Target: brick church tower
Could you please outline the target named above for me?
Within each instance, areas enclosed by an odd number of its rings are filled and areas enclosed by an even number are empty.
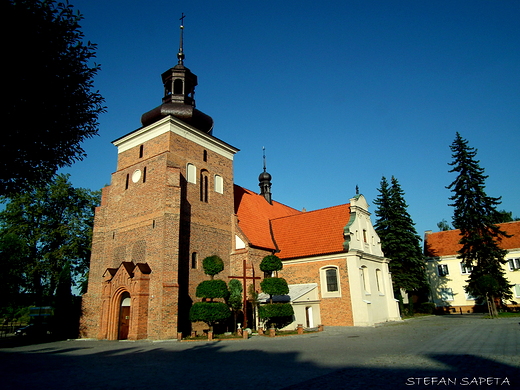
[[[175,338],[178,332],[188,332],[191,326],[188,315],[197,284],[206,279],[201,265],[203,258],[217,254],[229,265],[231,248],[234,237],[233,156],[239,150],[212,136],[213,119],[195,108],[194,91],[198,79],[184,64],[183,41],[183,28],[181,24],[180,43],[177,65],[163,73],[164,95],[161,105],[141,116],[142,127],[114,141],[118,154],[117,170],[112,175],[111,184],[103,189],[101,205],[97,208],[94,227],[88,291],[83,297],[82,337],[105,339],[162,339]],[[226,266],[222,277],[227,278],[230,267]]]

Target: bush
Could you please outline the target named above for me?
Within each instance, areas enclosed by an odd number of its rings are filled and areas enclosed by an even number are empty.
[[[215,255],[207,257],[203,260],[203,267],[205,274],[212,276],[213,276],[221,272],[224,268],[224,264],[222,260],[219,256]]]
[[[261,271],[266,272],[278,271],[282,269],[283,267],[282,261],[277,256],[273,255],[269,255],[265,257],[264,257],[260,265],[260,267]]]
[[[435,311],[436,307],[435,303],[431,302],[424,302],[420,304],[416,309],[418,313],[433,314]]]
[[[263,292],[270,295],[284,295],[289,293],[289,288],[287,283],[285,279],[281,278],[265,278],[260,284]]]
[[[216,322],[224,320],[230,317],[230,311],[228,307],[225,303],[219,302],[196,302],[190,309],[190,321],[194,322],[201,321],[207,323],[210,327]]]
[[[196,292],[196,297],[203,298],[208,298],[212,299],[217,298],[222,298],[226,299],[229,295],[229,291],[225,282],[222,280],[214,279],[216,280],[209,280],[201,282],[197,287]]]
[[[293,321],[293,315],[294,313],[292,305],[288,303],[275,303],[271,304],[260,305],[258,308],[259,317],[265,321],[268,327],[274,326],[280,328],[281,328],[289,324]]]

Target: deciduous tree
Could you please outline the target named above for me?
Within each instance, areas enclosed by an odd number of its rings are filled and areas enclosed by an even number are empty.
[[[94,209],[99,203],[100,194],[87,189],[73,187],[68,180],[68,175],[57,175],[44,187],[33,187],[28,191],[3,199],[6,207],[0,214],[0,258],[13,264],[20,270],[20,279],[13,278],[13,283],[16,283],[18,292],[33,293],[39,302],[33,302],[39,304],[51,304],[64,268],[69,265],[72,280],[78,280],[87,272],[89,265]],[[13,252],[14,247],[19,249]]]
[[[102,95],[93,90],[93,78],[100,68],[92,60],[95,56],[96,45],[85,41],[79,24],[83,16],[74,10],[72,5],[51,0],[8,0],[1,3],[0,23],[3,27],[1,39],[5,60],[2,65],[4,76],[2,86],[4,98],[2,104],[3,131],[0,146],[0,195],[12,194],[49,181],[60,167],[69,166],[86,155],[80,143],[98,133],[98,115],[104,111]]]

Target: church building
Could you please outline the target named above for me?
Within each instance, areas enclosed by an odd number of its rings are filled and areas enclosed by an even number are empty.
[[[213,136],[213,119],[195,108],[194,94],[198,78],[184,64],[181,25],[181,42],[176,65],[162,74],[164,93],[161,105],[142,115],[141,127],[113,141],[118,153],[117,168],[112,175],[111,184],[103,188],[101,204],[96,211],[94,225],[88,291],[83,297],[83,314],[80,330],[82,337],[102,339],[170,339],[200,328],[203,324],[189,322],[189,311],[192,304],[200,299],[195,296],[196,285],[209,278],[202,269],[202,259],[216,254],[224,260],[225,268],[216,277],[227,282],[233,277],[245,282],[244,291],[259,290],[262,277],[259,264],[266,255],[275,254],[283,260],[284,268],[279,273],[290,285],[289,298],[295,310],[295,322],[311,328],[319,324],[337,326],[369,326],[375,323],[400,319],[397,303],[393,296],[388,260],[382,253],[379,239],[372,225],[366,199],[359,193],[345,204],[314,211],[300,211],[272,200],[271,177],[265,168],[259,177],[260,193],[235,185],[233,175],[233,158],[238,149]],[[250,318],[248,326],[254,326],[251,307],[246,307],[246,319]]]

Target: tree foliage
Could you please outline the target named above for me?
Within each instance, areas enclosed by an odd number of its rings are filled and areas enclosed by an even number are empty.
[[[7,76],[3,81],[4,100],[2,110],[5,129],[0,146],[0,195],[12,194],[28,188],[33,185],[41,185],[49,181],[58,169],[84,158],[85,153],[81,146],[83,141],[96,135],[98,131],[98,115],[104,112],[103,99],[99,92],[93,90],[93,78],[100,68],[91,62],[95,56],[96,44],[82,42],[84,37],[79,24],[83,17],[66,2],[58,3],[53,0],[2,0],[0,16],[4,32],[2,36],[2,48],[9,61],[3,61],[3,71]]]
[[[285,295],[289,293],[289,288],[287,283],[285,279],[281,278],[265,278],[260,284],[263,292],[270,295]]]
[[[272,303],[270,304],[260,305],[258,309],[259,317],[260,318],[265,321],[266,325],[269,327],[276,327],[281,328],[289,324],[293,321],[293,317],[294,311],[292,305],[289,303]]]
[[[243,303],[243,290],[242,283],[237,279],[231,279],[229,282],[229,293],[228,304],[234,312],[242,309]]]
[[[201,282],[197,287],[196,292],[196,296],[200,298],[210,298],[208,299],[222,298],[227,299],[229,296],[229,291],[226,284],[224,280],[219,280],[213,279],[215,280],[209,280]]]
[[[262,271],[268,273],[270,273],[274,271],[279,271],[283,269],[283,265],[281,259],[275,255],[269,255],[264,257],[260,265],[261,272]]]
[[[213,276],[221,272],[224,268],[224,264],[222,260],[219,256],[215,255],[207,257],[203,260],[203,269],[205,273],[206,274],[213,278]]]
[[[229,308],[225,303],[221,302],[197,302],[192,305],[189,313],[190,321],[195,322],[200,321],[206,323],[212,328],[215,323],[226,319],[230,317],[230,312]]]
[[[40,299],[48,299],[56,293],[60,274],[66,266],[70,266],[71,277],[76,280],[87,272],[89,265],[94,209],[99,203],[100,193],[81,188],[74,188],[68,180],[68,175],[56,175],[46,187],[33,188],[29,191],[4,199],[5,209],[0,212],[0,258],[3,263],[8,262],[20,277],[12,279],[11,286],[18,292],[34,293]]]
[[[394,293],[397,298],[401,297],[401,288],[408,293],[416,293],[428,287],[428,283],[425,270],[424,258],[420,243],[421,239],[417,234],[414,226],[415,224],[407,210],[407,205],[404,198],[404,193],[397,179],[392,177],[390,185],[385,177],[382,177],[381,186],[378,190],[380,193],[374,202],[378,207],[375,212],[376,218],[375,229],[381,240],[382,249],[386,257],[390,258],[389,268],[392,275],[394,287]]]
[[[501,202],[501,197],[489,197],[485,191],[485,181],[487,177],[476,159],[477,150],[469,146],[468,141],[462,138],[458,132],[451,147],[453,161],[449,165],[453,167],[449,172],[458,174],[456,178],[447,188],[453,192],[450,206],[454,206],[453,224],[455,228],[460,229],[460,241],[461,247],[458,257],[468,266],[474,266],[465,290],[472,295],[483,300],[487,298],[491,306],[492,315],[497,315],[495,304],[495,298],[511,298],[512,294],[502,265],[506,263],[505,256],[508,252],[499,246],[500,239],[508,235],[495,224],[504,217],[495,209]]]
[[[201,282],[197,287],[196,292],[196,296],[205,299],[210,298],[211,302],[195,302],[190,309],[189,315],[190,321],[194,322],[201,321],[206,323],[212,330],[215,323],[225,320],[230,317],[231,312],[227,304],[223,302],[213,302],[213,299],[218,298],[228,299],[229,291],[226,284],[223,280],[215,280],[214,276],[221,272],[224,268],[224,264],[221,258],[216,255],[204,258],[203,263],[203,268],[205,273],[211,277],[211,280]]]

